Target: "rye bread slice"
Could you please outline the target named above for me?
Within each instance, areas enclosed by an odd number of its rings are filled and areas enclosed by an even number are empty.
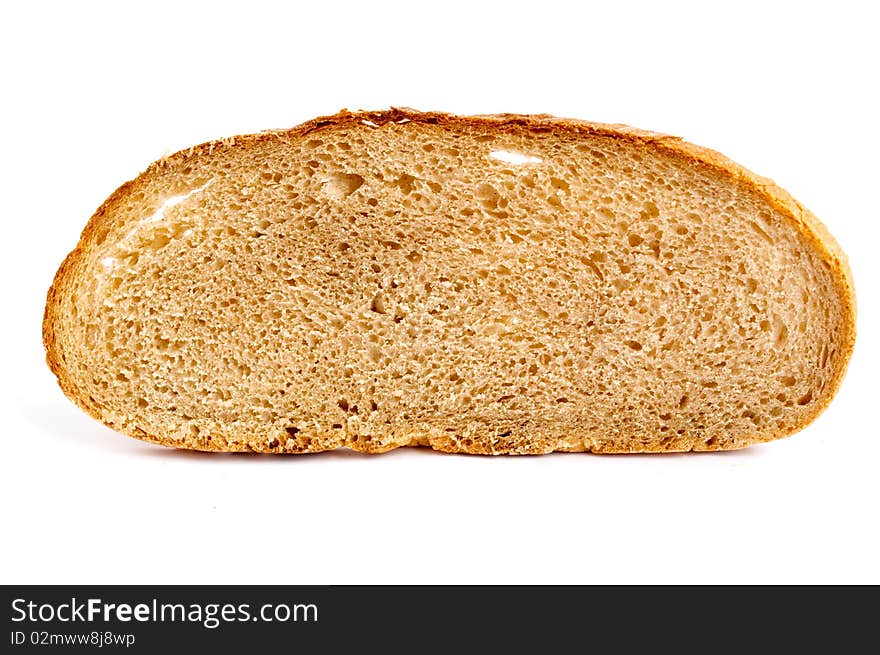
[[[234,137],[197,146],[165,158],[119,188],[95,213],[49,289],[43,328],[48,363],[66,394],[88,413],[120,432],[163,445],[201,450],[300,453],[346,447],[373,453],[411,444],[465,453],[644,452],[734,449],[792,434],[813,420],[829,402],[842,380],[855,340],[853,283],[844,254],[822,224],[784,191],[713,151],[667,136],[625,127],[540,116],[509,115],[468,117],[394,109],[322,117],[289,130]]]

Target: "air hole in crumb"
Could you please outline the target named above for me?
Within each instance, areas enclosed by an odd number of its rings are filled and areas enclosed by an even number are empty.
[[[477,186],[475,193],[476,198],[484,208],[492,210],[497,208],[501,197],[500,193],[491,184],[483,183]]]
[[[604,275],[601,269],[590,259],[585,258],[581,258],[581,260],[600,280],[604,281]]]
[[[631,247],[635,247],[643,243],[644,239],[640,236],[636,234],[630,234],[628,237],[628,242]]]
[[[796,379],[794,376],[787,375],[789,376],[783,376],[778,379],[784,386],[789,387],[794,386]]]
[[[788,334],[788,329],[786,325],[780,321],[778,321],[776,327],[774,337],[774,345],[778,348],[784,345],[787,340]]]
[[[564,180],[560,178],[556,177],[551,177],[550,180],[552,188],[566,193],[570,193],[570,187],[568,183]]]
[[[383,296],[381,292],[377,292],[374,296],[371,302],[370,307],[371,311],[382,314],[386,314],[386,305]]]
[[[394,183],[404,194],[410,194],[413,190],[415,186],[415,181],[417,178],[409,174],[401,174]]]
[[[348,412],[349,410],[349,404],[346,399],[340,399],[337,404],[339,408],[343,410],[344,412]]]
[[[659,209],[654,202],[649,201],[644,204],[644,208],[640,213],[640,219],[645,220],[651,219],[659,216]]]
[[[747,221],[748,225],[753,228],[754,231],[758,233],[760,237],[766,241],[769,245],[775,245],[775,242],[771,236],[763,229],[759,225],[753,221]]]
[[[147,248],[155,251],[159,250],[164,247],[170,242],[170,238],[168,234],[164,232],[159,232],[154,235],[152,240],[147,244]]]
[[[637,341],[633,340],[628,340],[624,342],[626,346],[633,350],[640,351],[643,347],[641,343]]]
[[[811,402],[812,398],[812,391],[808,391],[807,393],[797,400],[797,404],[802,406],[806,405]]]
[[[341,198],[349,196],[364,184],[364,178],[358,174],[336,173],[328,178],[324,183],[324,189],[327,194],[335,198]]]

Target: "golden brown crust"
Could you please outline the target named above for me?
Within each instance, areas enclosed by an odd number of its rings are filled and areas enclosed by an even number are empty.
[[[542,115],[503,114],[472,116],[460,116],[439,112],[421,112],[406,108],[392,108],[388,110],[352,112],[345,109],[334,115],[316,118],[293,128],[232,137],[205,143],[178,152],[151,164],[141,175],[119,187],[99,208],[87,223],[76,246],[61,265],[48,292],[43,321],[43,338],[47,362],[65,394],[90,415],[117,430],[148,442],[177,447],[180,443],[125,425],[117,425],[105,420],[90,397],[77,388],[67,373],[57,346],[56,326],[64,318],[59,315],[59,298],[76,277],[80,263],[85,260],[90,248],[108,232],[113,208],[137,188],[147,183],[166,167],[212,152],[218,148],[244,148],[273,139],[295,140],[317,130],[352,125],[367,121],[379,126],[392,122],[409,122],[457,127],[491,127],[501,134],[523,128],[535,132],[551,131],[603,136],[652,146],[678,158],[702,165],[767,199],[810,242],[833,273],[843,312],[843,328],[838,347],[837,367],[827,388],[800,420],[778,431],[754,435],[751,440],[698,445],[703,450],[730,450],[791,435],[813,421],[828,405],[842,382],[855,342],[855,295],[852,274],[845,254],[821,221],[771,180],[757,175],[715,151],[686,142],[680,138],[621,125],[613,125]],[[260,452],[318,452],[345,446],[368,453],[386,452],[402,445],[427,446],[439,451],[478,454],[533,454],[572,449],[562,447],[558,435],[531,435],[527,440],[489,435],[468,445],[458,441],[412,434],[406,442],[359,441],[356,435],[350,439],[331,435],[301,443],[291,440],[274,448],[267,446]],[[673,442],[666,445],[634,444],[631,449],[604,450],[600,452],[680,452],[693,447]],[[186,444],[198,450],[229,450],[209,441]],[[254,448],[242,444],[236,450],[254,452]]]

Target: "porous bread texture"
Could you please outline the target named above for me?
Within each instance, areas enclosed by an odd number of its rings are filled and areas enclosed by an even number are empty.
[[[716,154],[670,137],[624,128],[537,116],[462,117],[393,110],[368,113],[342,113],[291,129],[205,144],[158,162],[113,194],[94,216],[49,291],[44,327],[48,360],[64,391],[90,414],[123,433],[168,446],[220,451],[315,452],[344,446],[372,453],[412,444],[466,453],[639,452],[733,449],[791,434],[810,422],[826,406],[842,379],[854,342],[854,300],[849,269],[839,248],[816,219],[778,188]]]

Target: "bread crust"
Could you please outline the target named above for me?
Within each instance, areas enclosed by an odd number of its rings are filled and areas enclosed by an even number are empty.
[[[67,372],[57,341],[57,326],[64,318],[59,311],[62,295],[75,283],[83,262],[109,228],[113,208],[140,187],[148,183],[167,167],[225,148],[245,149],[256,144],[279,139],[287,141],[299,139],[317,130],[361,124],[367,121],[378,126],[393,122],[411,122],[419,124],[490,129],[501,135],[525,128],[535,133],[553,131],[579,135],[597,135],[650,146],[683,161],[700,164],[767,199],[813,247],[831,271],[843,313],[836,368],[825,391],[798,420],[778,430],[755,434],[751,439],[696,445],[700,450],[730,450],[789,436],[809,424],[827,407],[843,380],[854,347],[856,335],[856,307],[854,283],[846,255],[820,220],[770,179],[757,175],[716,151],[689,143],[677,137],[617,124],[603,124],[542,114],[536,115],[502,114],[466,116],[393,107],[388,110],[354,112],[343,110],[334,115],[319,117],[289,129],[269,131],[210,141],[178,152],[156,161],[137,177],[116,189],[89,219],[76,246],[61,264],[48,291],[42,326],[46,360],[64,393],[91,416],[116,430],[148,442],[179,448],[182,443],[159,435],[148,434],[132,425],[118,424],[105,418],[93,399],[78,389]],[[283,452],[317,452],[342,447],[373,453],[384,452],[404,445],[429,447],[439,451],[478,454],[539,454],[558,450],[614,453],[681,452],[691,450],[693,446],[634,443],[628,448],[619,444],[612,448],[564,447],[558,435],[531,434],[527,439],[490,435],[466,445],[460,441],[413,433],[406,440],[383,443],[379,441],[365,442],[330,434],[301,445],[292,442]],[[233,447],[222,447],[210,440],[185,444],[188,449],[212,451],[280,452],[267,445],[263,448],[245,444]]]

